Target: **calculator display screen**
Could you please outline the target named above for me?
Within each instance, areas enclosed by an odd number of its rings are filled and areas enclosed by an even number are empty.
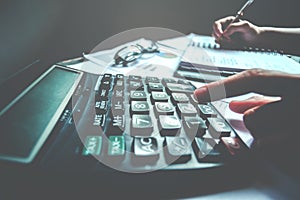
[[[28,163],[32,161],[51,132],[72,95],[81,76],[81,73],[64,68],[58,67],[53,67],[33,83],[5,108],[0,113],[0,159]]]

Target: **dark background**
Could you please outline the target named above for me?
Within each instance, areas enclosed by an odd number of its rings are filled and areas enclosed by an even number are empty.
[[[187,34],[192,32],[201,34],[210,35],[212,23],[217,19],[235,13],[247,0],[47,0],[18,0],[4,1],[0,0],[0,89],[1,93],[0,108],[4,106],[33,79],[40,73],[55,63],[59,61],[79,56],[84,52],[88,52],[104,40],[116,34],[130,29],[142,27],[160,27],[172,29]],[[244,17],[256,24],[269,26],[300,27],[299,21],[300,17],[300,0],[256,0]],[[6,81],[9,77],[38,59],[42,61],[26,72],[29,73],[23,73],[11,81]],[[14,189],[16,179],[10,179]],[[84,182],[73,182],[80,187]],[[23,179],[24,185],[28,184],[27,179]]]
[[[92,49],[99,43],[111,36],[126,30],[141,27],[160,27],[172,29],[187,34],[191,32],[210,35],[211,31],[211,26],[214,20],[227,15],[234,14],[246,0],[118,0],[112,0],[108,1],[102,0],[54,0],[48,1],[42,0],[15,1],[1,1],[0,12],[0,84],[11,75],[37,59],[43,61],[39,69],[45,69],[54,63],[65,59],[77,57],[83,52],[88,52]],[[299,8],[300,2],[288,0],[257,0],[246,13],[246,18],[259,25],[288,26],[299,26]]]

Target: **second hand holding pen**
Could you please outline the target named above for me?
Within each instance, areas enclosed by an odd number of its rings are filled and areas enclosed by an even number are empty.
[[[228,25],[223,32],[221,37],[220,39],[224,38],[223,37],[223,34],[227,31],[228,27],[233,23],[238,21],[243,15],[245,11],[254,1],[255,0],[248,0],[243,6],[237,13],[235,16],[235,17]]]

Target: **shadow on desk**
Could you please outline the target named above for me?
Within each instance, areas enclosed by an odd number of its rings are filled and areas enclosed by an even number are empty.
[[[1,173],[1,185],[2,197],[9,198],[51,199],[97,199],[118,199],[122,198],[131,199],[165,199],[203,197],[215,197],[234,198],[239,199],[248,194],[253,198],[262,195],[272,198],[286,198],[290,199],[298,197],[299,182],[294,182],[288,177],[282,174],[277,170],[265,163],[259,165],[255,165],[244,162],[245,163],[233,166],[227,166],[217,169],[202,170],[182,171],[161,171],[142,174],[131,174],[118,172],[103,174],[100,175],[92,172],[71,172],[64,172],[60,171],[24,170],[15,171],[11,170],[6,173]]]

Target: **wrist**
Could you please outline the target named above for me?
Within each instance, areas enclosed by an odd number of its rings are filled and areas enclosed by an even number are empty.
[[[274,48],[274,37],[276,34],[276,30],[274,30],[274,27],[257,27],[257,44],[259,47],[270,48]]]

